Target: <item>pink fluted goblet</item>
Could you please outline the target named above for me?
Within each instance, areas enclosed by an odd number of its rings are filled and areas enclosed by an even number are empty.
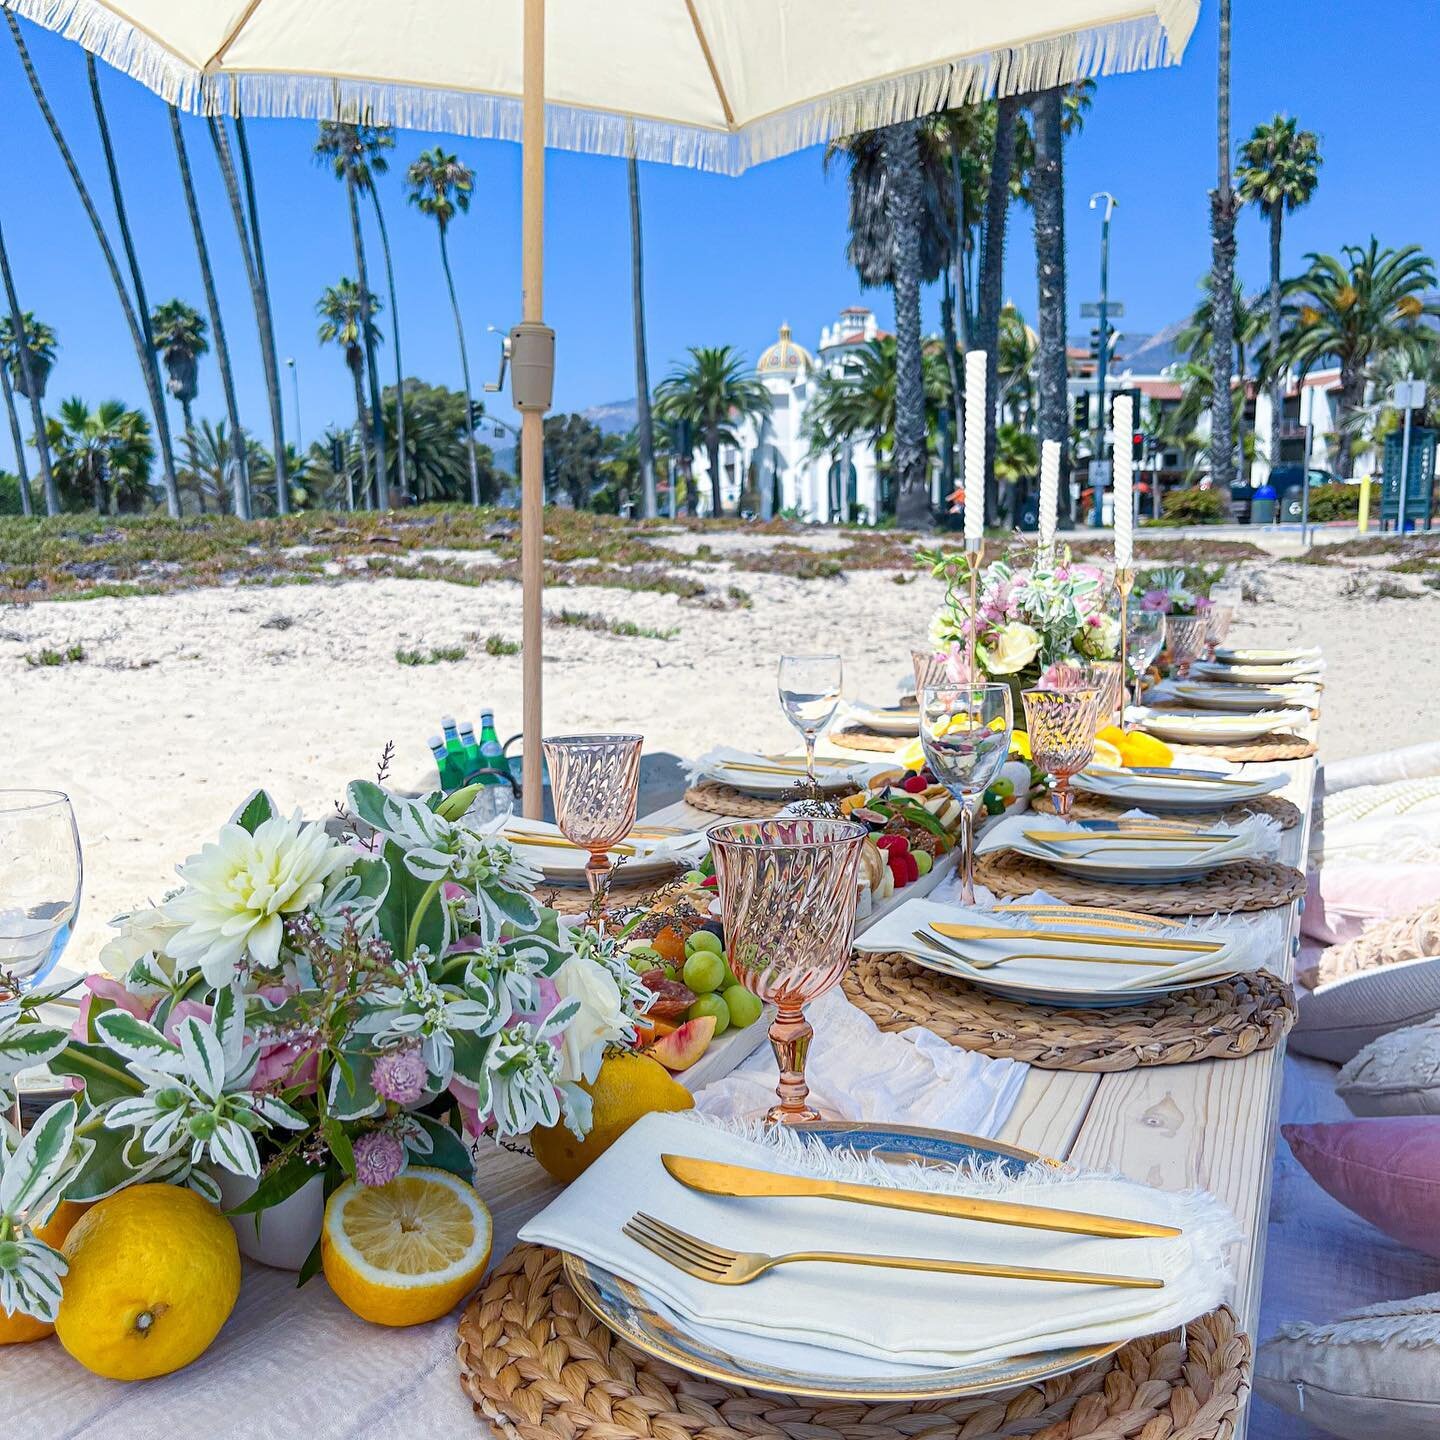
[[[721,900],[729,966],[741,984],[778,1010],[769,1032],[778,1065],[777,1104],[767,1112],[767,1123],[797,1124],[823,1118],[809,1103],[804,1071],[813,1030],[803,1013],[806,1004],[838,983],[849,962],[856,916],[858,867],[867,828],[857,822],[805,817],[723,823],[708,831]]]

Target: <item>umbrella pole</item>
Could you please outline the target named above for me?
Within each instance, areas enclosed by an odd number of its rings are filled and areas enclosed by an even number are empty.
[[[522,493],[521,497],[523,806],[526,817],[539,818],[543,810],[542,767],[542,637],[544,489],[543,415],[549,404],[549,384],[544,385],[543,404],[521,393],[522,371],[512,368],[514,400],[522,412],[521,439]],[[522,328],[543,326],[544,112],[545,0],[525,0],[523,41],[522,184]]]

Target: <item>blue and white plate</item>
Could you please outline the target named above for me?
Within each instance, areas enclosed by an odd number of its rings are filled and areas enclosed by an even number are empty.
[[[961,1395],[989,1393],[1049,1379],[1083,1367],[1121,1348],[1119,1343],[1062,1348],[968,1366],[916,1368],[904,1374],[866,1375],[864,1359],[848,1357],[841,1373],[805,1367],[801,1362],[809,1347],[797,1346],[797,1368],[785,1369],[755,1363],[693,1333],[684,1317],[659,1305],[632,1284],[571,1253],[564,1254],[566,1279],[582,1303],[623,1341],[685,1371],[737,1387],[818,1399],[866,1402],[941,1400]],[[1017,1173],[1041,1156],[993,1141],[964,1135],[882,1123],[821,1121],[801,1128],[831,1149],[850,1148],[908,1165],[917,1160],[946,1164],[995,1161]]]

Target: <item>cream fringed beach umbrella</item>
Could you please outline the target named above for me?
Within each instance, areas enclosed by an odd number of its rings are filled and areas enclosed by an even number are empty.
[[[550,403],[555,335],[542,322],[544,146],[613,154],[734,173],[796,149],[995,95],[1029,92],[1079,79],[1179,62],[1201,0],[0,0],[0,5],[66,35],[178,106],[198,113],[362,121],[520,141],[523,146],[523,318],[510,334],[513,400],[522,413],[522,533],[525,797],[531,814],[540,806],[541,591],[543,580],[543,415]]]

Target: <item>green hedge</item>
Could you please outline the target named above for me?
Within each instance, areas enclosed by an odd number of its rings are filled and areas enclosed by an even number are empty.
[[[1358,518],[1361,486],[1337,482],[1311,486],[1309,498],[1309,520],[1318,523]]]
[[[1189,487],[1170,491],[1163,496],[1161,525],[1179,526],[1221,523],[1228,517],[1223,494],[1218,490]]]

